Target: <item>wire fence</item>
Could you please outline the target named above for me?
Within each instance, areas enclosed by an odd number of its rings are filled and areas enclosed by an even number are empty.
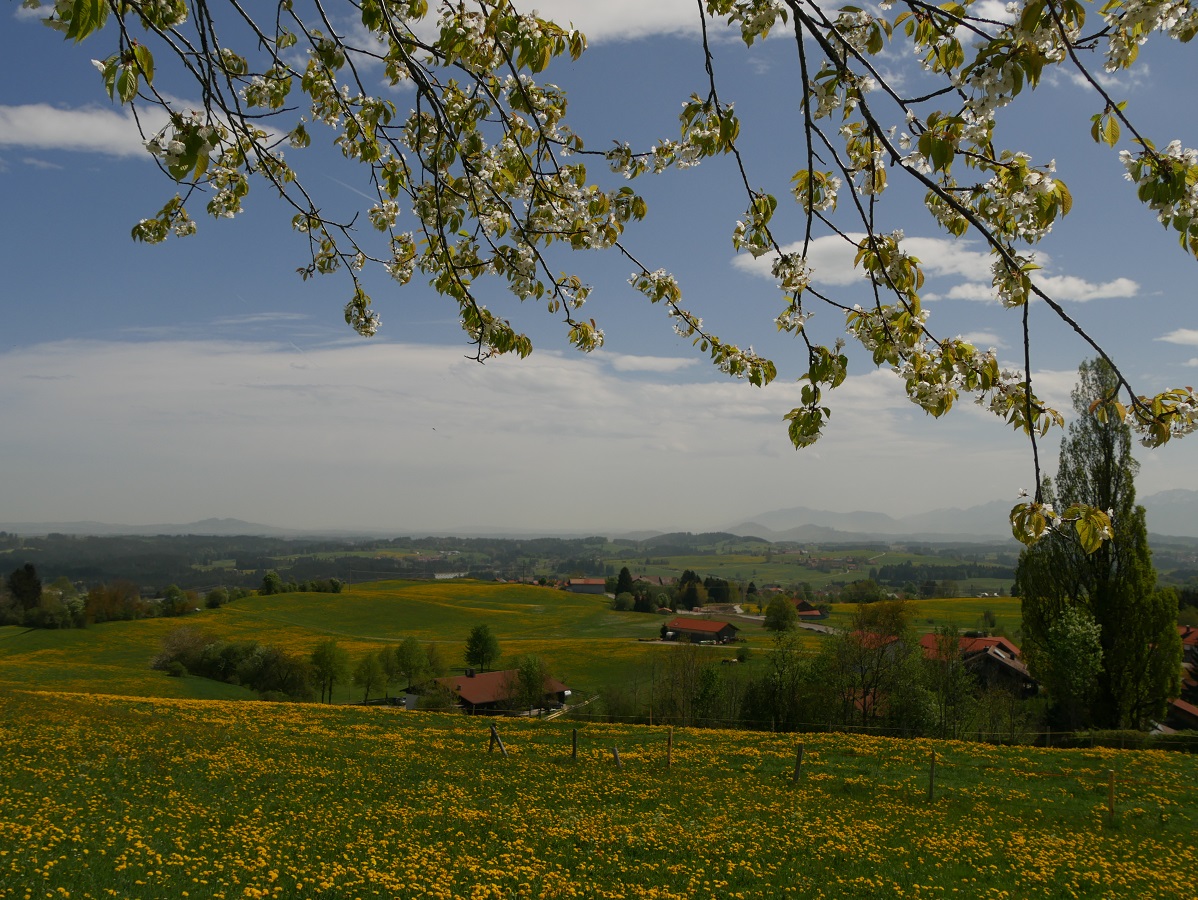
[[[804,788],[869,796],[870,792],[904,793],[914,799],[974,802],[982,795],[1011,794],[1031,804],[1079,801],[1090,814],[1100,809],[1107,824],[1115,825],[1121,812],[1159,815],[1162,826],[1171,814],[1179,814],[1180,828],[1192,834],[1198,826],[1198,763],[1187,756],[1114,752],[1115,748],[1071,748],[1071,752],[1045,752],[1043,748],[983,746],[927,739],[875,742],[854,740],[858,736],[846,731],[811,733],[716,732],[682,728],[558,722],[546,727],[506,719],[487,721],[481,716],[477,726],[478,748],[497,761],[517,757],[537,764],[564,763],[605,767],[622,773],[629,768],[691,776],[784,779]]]

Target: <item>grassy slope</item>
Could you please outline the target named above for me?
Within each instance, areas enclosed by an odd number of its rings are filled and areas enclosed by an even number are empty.
[[[610,611],[606,598],[532,586],[455,582],[376,582],[353,587],[342,594],[299,593],[247,598],[219,610],[205,610],[185,618],[106,623],[86,630],[45,631],[0,627],[0,686],[170,697],[246,698],[247,690],[196,678],[173,679],[147,668],[166,634],[181,625],[195,626],[227,640],[261,640],[304,655],[323,639],[334,638],[355,658],[409,636],[438,644],[448,665],[461,665],[465,638],[474,624],[487,623],[497,635],[506,661],[526,652],[543,655],[556,675],[578,692],[592,692],[614,682],[646,677],[651,655],[664,649],[636,639],[657,637],[664,617]],[[1007,598],[915,601],[916,625],[926,631],[932,622],[955,621],[963,629],[977,626],[982,609],[992,609],[1011,634],[1018,625],[1018,601]],[[755,622],[742,620],[737,623],[752,649],[765,650],[771,639]],[[336,694],[339,701],[360,700],[357,689],[343,683]],[[845,624],[852,607],[836,606],[830,624]],[[730,655],[726,648],[704,648],[716,658]],[[809,646],[816,647],[819,637],[804,632]]]
[[[60,896],[230,900],[235,897],[352,898],[681,898],[1118,897],[1193,898],[1198,852],[1198,757],[1114,750],[1054,751],[835,735],[806,735],[802,780],[791,782],[797,736],[676,730],[672,769],[665,768],[665,730],[592,724],[579,728],[580,758],[569,759],[570,723],[506,720],[499,725],[512,756],[486,753],[487,720],[346,707],[37,695],[0,692],[0,899]],[[1105,812],[1109,770],[1118,773],[1118,814],[1109,824]],[[937,753],[937,798],[926,798],[930,751]],[[614,767],[611,747],[620,747],[624,768]]]
[[[381,582],[359,585],[339,595],[295,593],[244,599],[218,610],[205,610],[182,619],[105,623],[86,630],[52,631],[0,628],[0,686],[174,697],[247,697],[248,691],[195,678],[173,679],[147,668],[167,632],[184,625],[200,628],[222,639],[260,640],[304,655],[323,639],[334,638],[355,658],[409,636],[438,644],[448,665],[461,666],[465,639],[474,624],[488,624],[498,636],[505,661],[526,652],[544,655],[556,675],[577,691],[588,692],[635,674],[656,646],[636,640],[657,637],[664,617],[610,611],[607,598],[532,586],[463,582]],[[751,642],[766,646],[768,637],[752,624],[744,629]],[[362,699],[348,683],[338,690],[338,701]],[[727,649],[709,648],[713,656],[729,655]]]

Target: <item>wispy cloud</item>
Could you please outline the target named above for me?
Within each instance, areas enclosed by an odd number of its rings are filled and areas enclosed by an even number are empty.
[[[691,0],[655,0],[651,4],[640,0],[538,0],[518,0],[516,6],[524,13],[535,9],[541,16],[565,25],[571,24],[586,34],[590,41],[623,40],[666,34],[693,34],[699,31],[698,8]]]
[[[221,317],[213,320],[213,325],[222,327],[231,326],[239,326],[259,324],[268,324],[275,325],[284,323],[305,321],[309,319],[309,315],[302,313],[280,312],[267,312],[249,313],[241,315]]]
[[[928,290],[923,297],[928,300],[942,299],[997,302],[991,282],[993,257],[976,241],[921,237],[907,237],[901,246],[919,260],[928,278],[959,278],[965,280],[945,290]],[[1037,283],[1048,295],[1059,301],[1084,302],[1098,299],[1135,297],[1139,291],[1139,284],[1130,278],[1118,278],[1105,282],[1093,282],[1076,276],[1047,274],[1053,262],[1047,253],[1037,252],[1035,259],[1042,268]],[[812,241],[806,256],[813,270],[812,279],[816,285],[843,286],[861,282],[865,278],[853,264],[857,242],[864,238],[864,234],[853,233],[848,241],[836,236],[823,236]],[[770,253],[756,259],[749,256],[734,256],[733,267],[760,277],[770,278],[778,254]],[[782,247],[785,253],[802,253],[803,243],[796,242]]]
[[[1189,346],[1198,346],[1198,329],[1190,329],[1182,328],[1169,332],[1156,340],[1170,343]]]
[[[652,358],[616,357],[615,361],[541,352],[524,361],[501,359],[484,366],[462,359],[461,348],[375,343],[308,347],[300,358],[288,343],[154,341],[137,343],[72,341],[0,353],[0,418],[17,420],[37,414],[37,431],[0,431],[0,456],[27,477],[0,481],[0,507],[17,519],[91,518],[135,522],[166,521],[224,515],[295,525],[446,529],[490,527],[563,528],[722,527],[762,509],[775,508],[780,495],[821,507],[918,511],[943,503],[920,487],[929,483],[964,506],[1022,485],[1023,446],[1000,422],[962,404],[962,414],[934,424],[906,400],[898,377],[884,370],[853,375],[829,397],[834,411],[825,438],[810,452],[790,448],[782,415],[800,402],[800,385],[776,383],[762,390],[734,381],[657,382]],[[987,470],[984,484],[976,476],[982,460]]]
[[[0,106],[0,146],[11,146],[47,150],[63,150],[97,152],[115,156],[141,156],[149,159],[136,122],[129,111],[97,107],[61,108],[41,103],[12,106]]]
[[[996,334],[992,332],[978,331],[980,332],[970,332],[962,335],[962,338],[978,347],[987,348],[991,347],[996,348],[1003,348],[1008,345]]]
[[[657,357],[601,354],[596,358],[609,360],[612,368],[619,372],[649,372],[664,373],[675,372],[694,367],[698,361],[695,357]]]

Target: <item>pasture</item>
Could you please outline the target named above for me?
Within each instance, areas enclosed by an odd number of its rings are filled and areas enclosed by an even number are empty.
[[[246,597],[220,609],[200,611],[186,617],[103,623],[84,630],[36,630],[0,627],[0,687],[205,699],[246,699],[253,695],[245,689],[196,677],[171,678],[148,667],[171,630],[187,624],[226,641],[258,640],[304,656],[323,640],[334,638],[354,659],[410,636],[438,646],[447,665],[462,666],[465,639],[475,624],[488,624],[499,639],[503,665],[520,655],[534,653],[546,659],[553,674],[583,696],[615,683],[649,681],[653,654],[670,651],[646,640],[656,638],[666,617],[610,610],[606,597],[571,593],[539,586],[462,581],[361,583],[340,594],[298,593]],[[1012,598],[965,599],[911,601],[916,627],[924,632],[951,621],[963,630],[978,627],[983,610],[993,611],[999,627],[1014,635],[1019,625],[1019,600]],[[737,618],[736,622],[756,664],[771,645],[771,637],[756,620]],[[362,694],[348,682],[337,685],[336,702],[360,701]],[[847,625],[853,605],[836,604],[827,625]],[[808,649],[817,649],[821,636],[804,631],[801,638]],[[714,660],[733,654],[728,648],[704,647]]]
[[[42,897],[219,900],[238,898],[634,898],[662,900],[748,898],[1130,897],[1191,898],[1198,853],[1198,760],[1186,754],[1119,750],[1067,751],[850,736],[675,730],[669,769],[664,728],[588,724],[578,729],[579,757],[572,759],[570,723],[503,720],[499,726],[510,756],[488,752],[487,719],[347,707],[0,692],[0,900]],[[931,752],[938,759],[934,796],[927,797]],[[1110,772],[1116,773],[1115,813],[1108,813]],[[805,749],[799,779],[793,780],[798,741]]]
[[[664,616],[611,611],[604,596],[574,594],[546,587],[462,581],[368,582],[339,593],[289,593],[245,598],[219,609],[200,611],[186,617],[105,623],[83,630],[47,631],[0,627],[0,686],[150,696],[238,699],[251,696],[245,689],[193,677],[171,678],[148,667],[168,632],[185,625],[231,641],[257,640],[306,656],[319,642],[332,638],[348,651],[352,660],[410,636],[438,646],[447,665],[462,666],[466,636],[476,624],[488,624],[499,639],[503,663],[523,654],[535,653],[547,660],[554,675],[582,694],[594,693],[610,683],[636,679],[641,669],[649,670],[649,654],[663,648],[637,639],[658,637]],[[770,638],[755,622],[743,627],[751,646],[767,647]],[[336,702],[360,701],[363,694],[347,682],[337,686]],[[729,654],[727,648],[702,648],[716,658]]]

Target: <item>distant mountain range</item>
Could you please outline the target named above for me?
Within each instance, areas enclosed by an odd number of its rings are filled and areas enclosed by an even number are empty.
[[[883,513],[864,511],[844,513],[800,507],[777,510],[756,516],[751,520],[723,529],[736,535],[760,537],[770,541],[831,542],[858,540],[892,541],[899,538],[932,542],[975,542],[1011,538],[1008,514],[1016,500],[997,500],[967,508],[947,508],[896,518]],[[1139,498],[1145,508],[1149,531],[1154,535],[1198,538],[1198,491],[1174,489]]]
[[[39,534],[57,533],[61,534],[107,536],[122,535],[146,536],[159,535],[249,536],[290,538],[311,536],[315,534],[326,535],[341,534],[345,532],[321,531],[317,532],[264,525],[231,518],[211,518],[184,524],[125,525],[91,521],[34,523],[21,522],[13,523],[0,523],[0,531],[21,534]]]
[[[743,522],[719,529],[734,535],[758,537],[773,542],[783,541],[829,543],[833,542],[915,540],[937,543],[956,542],[987,542],[1010,539],[1008,515],[1016,500],[998,500],[967,508],[947,508],[897,518],[873,511],[836,512],[799,506],[763,513]],[[318,537],[368,537],[385,535],[381,529],[344,530],[291,529],[228,518],[212,518],[184,524],[125,525],[94,522],[0,523],[0,531],[20,534],[139,535],[204,535],[227,536],[246,535],[285,538]],[[1198,538],[1198,491],[1174,489],[1139,498],[1147,511],[1147,523],[1151,535]],[[535,531],[503,533],[480,530],[458,536],[525,537],[545,533]],[[419,534],[421,529],[401,529],[393,533]],[[577,531],[579,537],[596,531]],[[637,533],[636,538],[649,537],[649,533]]]

